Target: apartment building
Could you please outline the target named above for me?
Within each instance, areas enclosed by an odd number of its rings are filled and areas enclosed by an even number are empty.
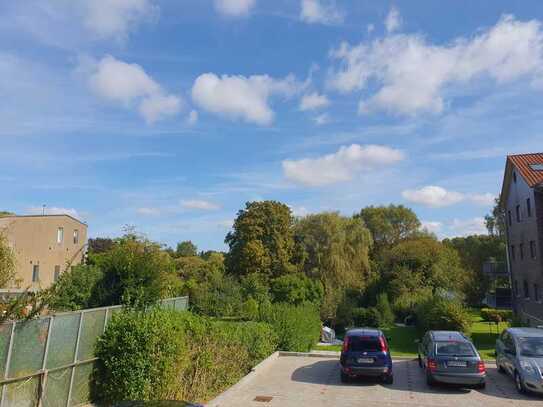
[[[512,303],[515,313],[526,323],[533,326],[543,325],[543,156],[542,152],[532,154],[511,155],[507,157],[506,165],[500,200],[500,204],[505,216],[507,247],[507,263],[512,286]]]
[[[80,264],[84,260],[87,244],[87,225],[68,215],[31,215],[29,216],[10,216],[0,217],[0,232],[5,235],[15,254],[16,264],[16,281],[11,288],[29,288],[33,290],[50,287],[60,276],[64,272],[72,266]]]

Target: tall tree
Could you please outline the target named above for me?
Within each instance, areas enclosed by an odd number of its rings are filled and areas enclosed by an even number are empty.
[[[505,233],[505,216],[501,207],[500,206],[500,201],[499,197],[495,197],[495,204],[493,208],[492,213],[485,216],[485,225],[488,231],[491,236],[496,236],[500,238],[504,239]]]
[[[188,241],[184,241],[177,244],[176,251],[176,255],[179,257],[184,257],[197,256],[197,246],[189,240]]]
[[[7,211],[0,210],[0,217],[3,217],[15,215],[15,213]]]
[[[300,243],[305,253],[303,267],[303,272],[310,277],[320,280],[324,288],[324,297],[320,315],[325,319],[335,319],[338,306],[343,300],[345,290],[350,288],[361,289],[367,285],[370,279],[369,251],[372,244],[372,239],[370,233],[360,218],[343,217],[337,213],[323,213],[308,216],[299,220],[296,226],[296,238]]]
[[[0,288],[5,288],[8,284],[14,280],[15,276],[15,257],[13,251],[10,246],[8,242],[6,237],[0,232]]]
[[[379,207],[370,206],[362,209],[358,215],[364,222],[367,227],[371,232],[376,249],[386,246],[391,246],[406,238],[411,237],[417,234],[421,225],[420,221],[416,215],[411,209],[401,205],[391,205],[387,206],[377,206]]]
[[[226,235],[225,243],[229,245],[229,251],[226,256],[226,264],[228,272],[242,277],[251,273],[260,273],[267,279],[277,277],[297,270],[296,259],[296,249],[293,230],[294,220],[290,208],[286,205],[276,201],[246,202],[246,208],[239,211],[233,226],[233,230]]]

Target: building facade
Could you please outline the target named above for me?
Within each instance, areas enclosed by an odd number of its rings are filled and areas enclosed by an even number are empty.
[[[35,290],[49,287],[59,278],[61,274],[73,266],[80,264],[85,259],[87,243],[87,225],[68,215],[38,215],[34,216],[8,216],[0,218],[0,230],[6,237],[15,254],[16,266],[16,280],[11,288],[18,288]]]
[[[532,326],[543,325],[543,175],[543,153],[532,154],[512,155],[507,157],[505,172],[500,199],[500,203],[505,217],[507,248],[507,260],[512,290],[512,305],[516,315],[524,322]]]

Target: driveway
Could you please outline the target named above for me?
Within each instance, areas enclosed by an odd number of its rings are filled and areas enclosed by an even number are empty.
[[[211,403],[209,407],[270,407],[274,406],[289,407],[331,407],[363,406],[367,407],[400,406],[494,406],[543,406],[543,398],[519,395],[516,391],[512,380],[498,372],[495,365],[487,365],[487,386],[485,390],[472,390],[447,386],[429,388],[426,384],[424,375],[415,360],[401,360],[394,362],[395,383],[388,387],[377,382],[370,383],[363,381],[346,384],[341,383],[339,379],[339,364],[337,359],[300,356],[282,356],[257,373],[251,380],[241,383],[225,393],[218,403]]]

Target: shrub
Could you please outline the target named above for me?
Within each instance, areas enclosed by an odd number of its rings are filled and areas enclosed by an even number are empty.
[[[94,376],[93,400],[108,405],[124,400],[186,400],[205,401],[236,382],[256,364],[275,350],[277,343],[277,337],[269,325],[255,322],[239,323],[214,321],[185,312],[161,309],[153,309],[148,312],[128,311],[115,315],[97,344],[96,355],[99,359]]]
[[[324,291],[321,281],[311,279],[303,274],[287,274],[271,281],[271,288],[270,292],[274,302],[282,302],[297,305],[309,302],[318,305],[322,302]]]
[[[398,320],[403,321],[407,318],[413,316],[418,305],[432,297],[431,289],[426,288],[422,288],[412,292],[406,292],[400,295],[393,300],[393,309],[396,316]]]
[[[483,319],[485,321],[497,323],[504,321],[512,320],[513,314],[511,310],[502,310],[491,308],[482,308],[480,312]]]
[[[96,285],[102,278],[103,274],[98,267],[91,265],[78,265],[61,274],[60,278],[50,289],[49,307],[54,310],[59,311],[84,309],[92,307],[92,296]]]
[[[243,304],[242,309],[242,313],[243,317],[247,320],[253,321],[258,320],[259,314],[259,305],[257,301],[251,297],[250,296]]]
[[[375,307],[379,315],[379,322],[378,326],[384,328],[392,326],[394,322],[395,317],[387,295],[386,293],[381,293],[378,297],[376,307]]]
[[[453,330],[468,333],[471,323],[471,318],[466,308],[458,301],[439,297],[435,297],[422,302],[416,309],[416,324],[420,332],[425,332],[429,330]]]
[[[263,315],[264,320],[272,325],[279,338],[279,342],[278,346],[279,350],[304,352],[308,351],[318,342],[321,331],[321,323],[317,306],[308,304],[297,306],[281,303],[276,303],[271,306],[267,315]]]
[[[374,307],[367,308],[355,308],[353,311],[353,322],[355,327],[379,327],[381,323],[381,317],[378,310]]]

